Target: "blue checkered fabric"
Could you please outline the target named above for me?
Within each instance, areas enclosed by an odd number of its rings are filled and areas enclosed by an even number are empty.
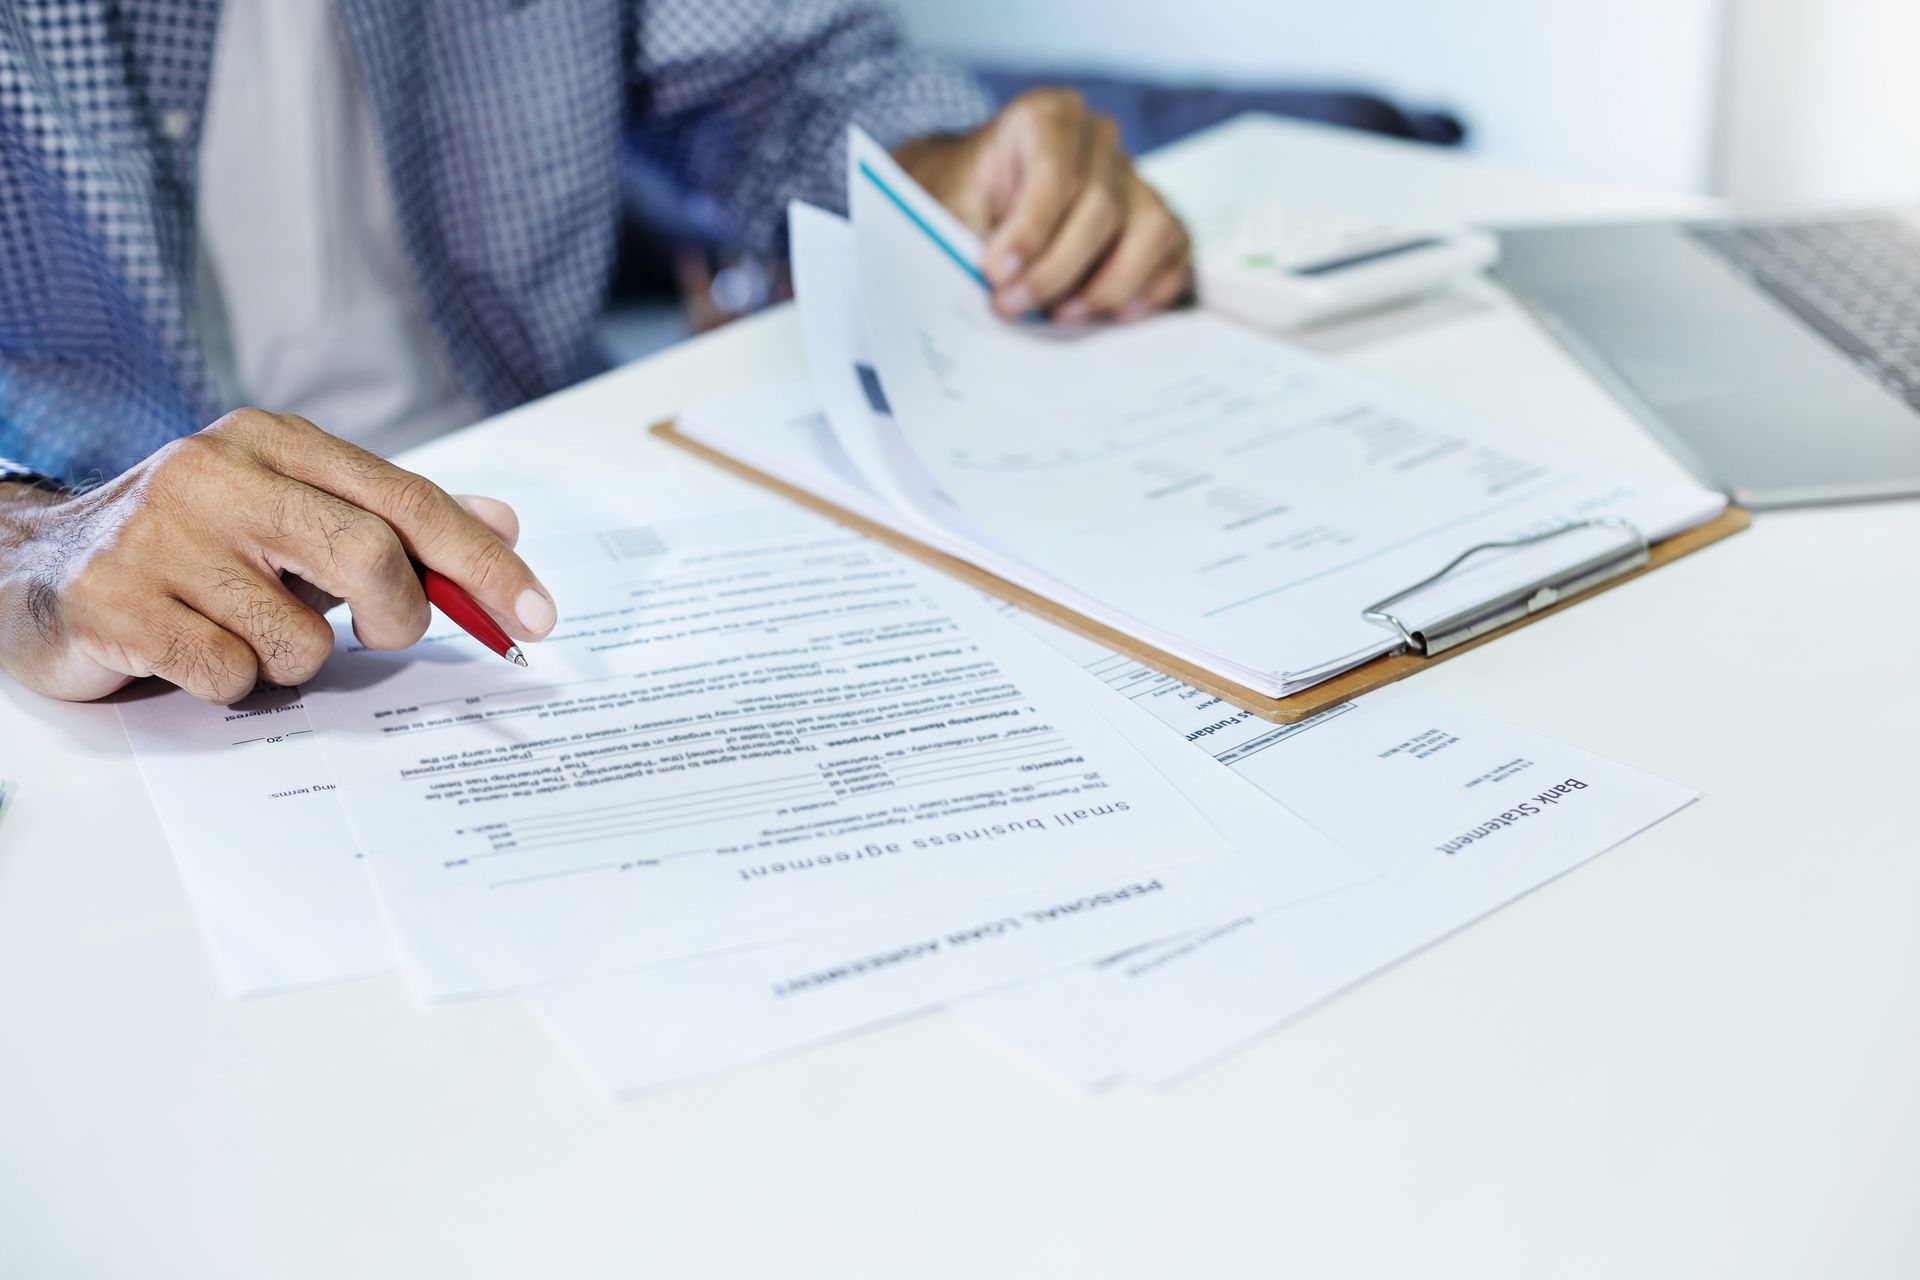
[[[468,393],[494,411],[555,389],[589,370],[588,328],[603,302],[617,231],[622,131],[635,110],[648,154],[713,203],[748,247],[778,252],[788,199],[842,205],[845,126],[856,122],[885,143],[973,126],[990,114],[991,100],[959,69],[906,48],[884,11],[853,0],[333,0],[381,136],[403,238],[430,316]],[[113,475],[221,414],[194,326],[196,153],[219,12],[219,0],[0,0],[0,475],[23,468],[75,485]]]

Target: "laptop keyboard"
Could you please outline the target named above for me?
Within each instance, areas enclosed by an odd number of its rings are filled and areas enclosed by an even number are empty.
[[[1894,393],[1920,409],[1920,229],[1900,218],[1866,218],[1830,221],[1693,226],[1688,234],[1742,271]]]

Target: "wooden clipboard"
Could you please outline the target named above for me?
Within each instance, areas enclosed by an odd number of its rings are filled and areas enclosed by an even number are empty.
[[[1647,563],[1430,657],[1409,652],[1384,655],[1295,693],[1276,699],[1251,690],[1087,617],[1071,609],[779,479],[680,433],[671,419],[649,428],[656,437],[987,592],[1122,654],[1164,674],[1269,721],[1291,724],[1477,647],[1747,528],[1752,520],[1746,509],[1730,506],[1715,520],[1648,545]]]

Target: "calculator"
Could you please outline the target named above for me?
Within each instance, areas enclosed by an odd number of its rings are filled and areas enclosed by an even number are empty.
[[[1487,269],[1498,257],[1498,241],[1491,233],[1465,226],[1379,220],[1344,211],[1268,203],[1246,203],[1191,217],[1200,304],[1260,328],[1285,331],[1432,291]]]

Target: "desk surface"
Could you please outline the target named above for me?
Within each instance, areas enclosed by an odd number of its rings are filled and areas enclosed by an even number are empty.
[[[1749,533],[1419,677],[1427,690],[1701,788],[1705,802],[1165,1095],[1067,1096],[943,1015],[633,1104],[604,1102],[510,998],[422,1011],[388,978],[241,1004],[223,1000],[114,713],[0,689],[0,772],[24,783],[0,830],[0,1272],[10,1276],[1214,1276],[1911,1276],[1920,1272],[1920,846],[1912,811],[1920,671],[1904,649],[1920,630],[1920,506],[1892,504],[1764,516]],[[1249,118],[1157,156],[1152,169],[1178,199],[1197,202],[1236,190],[1510,221],[1656,210],[1673,200],[1497,172],[1394,144]],[[453,489],[512,494],[532,453],[554,477],[612,466],[696,468],[645,437],[642,426],[693,399],[801,370],[794,317],[782,309],[430,445],[409,460]],[[1373,375],[1622,461],[1670,472],[1666,457],[1503,297],[1485,289],[1324,335],[1317,344]]]

